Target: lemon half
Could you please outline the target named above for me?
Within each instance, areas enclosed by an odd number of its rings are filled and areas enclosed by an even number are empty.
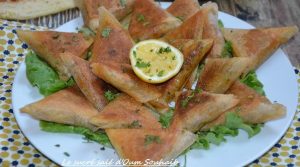
[[[131,65],[136,75],[141,79],[146,82],[151,83],[160,83],[164,82],[168,80],[177,74],[180,70],[182,66],[184,59],[183,54],[179,50],[167,43],[162,41],[156,40],[147,40],[138,43],[131,49],[130,53],[130,57]]]

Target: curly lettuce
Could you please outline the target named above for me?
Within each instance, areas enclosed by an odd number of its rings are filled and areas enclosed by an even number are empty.
[[[104,131],[100,131],[94,132],[89,129],[83,127],[68,125],[51,122],[44,121],[40,121],[40,125],[39,123],[41,130],[42,130],[46,132],[59,133],[69,133],[78,134],[82,135],[88,140],[94,141],[101,144],[105,146],[112,147],[109,139],[107,135]]]
[[[25,60],[26,66],[26,74],[29,81],[32,85],[38,87],[40,93],[43,95],[47,96],[65,88],[73,85],[75,80],[71,79],[66,82],[59,79],[59,77],[57,73],[46,63],[42,60],[33,52],[29,52],[26,56]]]
[[[256,71],[250,71],[248,74],[241,79],[241,82],[245,84],[256,91],[257,92],[262,95],[265,96],[265,93],[263,87],[264,89],[264,85],[259,81],[255,72]]]

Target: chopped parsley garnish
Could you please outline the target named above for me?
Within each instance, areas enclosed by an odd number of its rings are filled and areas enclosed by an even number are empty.
[[[78,32],[84,34],[82,35],[86,38],[93,37],[96,35],[95,32],[90,29],[91,28],[85,27],[83,27],[79,29]]]
[[[108,38],[109,37],[111,30],[111,28],[104,28],[102,31],[101,35],[103,36],[101,37]]]
[[[233,53],[232,42],[228,41],[225,41],[225,44],[223,50],[221,54],[222,54],[221,57],[224,58],[229,58],[233,57]]]
[[[159,49],[158,54],[168,53],[171,52],[171,48],[169,46],[165,48],[162,47]]]
[[[176,60],[176,57],[174,56],[173,55],[172,60]]]
[[[195,93],[193,90],[192,94],[187,97],[183,100],[181,101],[181,105],[184,109],[185,108],[189,105],[188,104],[193,97],[194,97]]]
[[[140,120],[135,120],[130,124],[129,123],[128,128],[141,128],[142,126],[139,121]]]
[[[126,0],[120,0],[120,5],[123,7],[127,6],[126,5]]]
[[[162,71],[159,71],[157,75],[158,77],[162,77],[164,74],[164,70],[160,70]]]
[[[153,143],[159,144],[160,142],[161,144],[161,140],[159,136],[150,135],[146,135],[144,141],[144,143],[146,146]]]
[[[175,17],[181,21],[185,21],[184,20],[183,16],[177,16]]]
[[[142,14],[138,14],[137,17],[137,21],[140,22],[145,22],[145,16]]]
[[[195,93],[201,93],[202,91],[203,90],[199,88],[194,90],[193,89],[192,93],[183,100],[181,102],[181,107],[185,108],[189,105],[188,104],[190,101],[195,95]]]
[[[173,118],[174,110],[174,108],[170,108],[166,113],[160,115],[159,120],[160,125],[161,123],[162,128],[168,128],[170,126],[172,118]]]
[[[64,155],[68,157],[71,155],[67,152],[64,152]]]
[[[220,28],[224,28],[224,25],[222,21],[220,20],[218,20],[218,27]]]
[[[136,51],[133,51],[133,54],[136,59],[137,53],[136,55]]]
[[[138,58],[135,66],[139,68],[146,68],[151,66],[150,62],[145,62],[141,60],[143,59]]]
[[[113,93],[113,92],[109,90],[105,92],[104,95],[106,99],[110,102],[114,100],[114,99],[118,97],[119,94],[117,93]]]

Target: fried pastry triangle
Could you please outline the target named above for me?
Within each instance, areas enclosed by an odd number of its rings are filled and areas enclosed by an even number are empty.
[[[90,60],[90,62],[94,63],[98,63],[104,61],[109,61],[113,60],[114,62],[123,63],[130,63],[129,58],[129,53],[134,44],[128,32],[122,28],[122,26],[114,17],[114,16],[109,13],[105,8],[101,7],[99,8],[100,20],[100,21],[92,51],[92,56]]]
[[[256,124],[263,123],[283,117],[286,113],[286,109],[283,105],[276,103],[272,104],[266,97],[259,94],[256,91],[244,84],[239,81],[236,81],[230,88],[226,93],[233,94],[239,98],[240,102],[237,106],[232,109],[228,110],[215,120],[211,122],[204,126],[201,130],[208,130],[208,129],[217,125],[220,125],[225,123],[225,113],[230,112],[235,112],[241,117],[244,122],[252,124]]]
[[[184,130],[170,129],[106,129],[106,132],[110,140],[116,151],[121,158],[130,160],[131,161],[141,161],[143,162],[147,159],[155,161],[159,161],[160,160],[164,161],[171,160],[175,158],[191,145],[194,143],[196,136],[192,133]]]
[[[210,2],[206,3],[201,6],[201,10],[203,10],[203,14],[204,12],[202,19],[204,19],[203,35],[203,39],[213,39],[214,41],[213,47],[212,48],[208,56],[209,57],[221,57],[224,48],[225,42],[223,35],[218,25],[218,5],[215,3]]]
[[[129,27],[129,32],[134,40],[137,41],[148,39],[159,38],[161,37],[168,32],[173,29],[180,25],[181,21],[167,12],[152,0],[139,0],[135,1],[132,17]]]
[[[223,29],[223,33],[226,40],[231,42],[233,48],[234,56],[241,57],[249,57],[252,59],[249,67],[247,71],[254,70],[258,68],[264,61],[270,57],[272,53],[276,51],[280,45],[285,43],[291,38],[298,32],[298,29],[295,25],[290,27],[269,28],[253,29],[248,30],[244,29]]]
[[[194,132],[199,130],[207,123],[218,118],[221,114],[237,105],[239,101],[234,95],[216,94],[205,92],[190,91],[186,91],[179,94],[176,102],[176,106],[171,126],[179,126],[190,131]]]
[[[52,67],[57,71],[59,75],[62,80],[68,80],[70,77],[70,75],[65,67],[62,63],[61,58],[61,53],[69,53],[75,56],[83,58],[86,56],[86,53],[93,41],[90,39],[86,40],[82,34],[74,33],[69,33],[49,31],[26,31],[18,30],[17,33],[20,39],[28,44],[35,52],[40,57],[44,60]]]
[[[136,100],[142,103],[146,103],[156,99],[160,97],[162,95],[160,91],[155,87],[157,86],[144,82],[137,77],[129,64],[121,64],[110,61],[106,61],[108,62],[98,63],[94,63],[91,65],[93,73],[97,76],[115,87],[121,91],[126,93],[131,96]]]
[[[186,20],[178,27],[173,30],[168,32],[163,38],[165,40],[170,42],[170,41],[178,39],[191,39],[198,40],[202,39],[202,38],[204,23],[203,14],[204,16],[204,10],[200,10],[192,16]]]
[[[179,19],[183,21],[184,21],[190,17],[192,16],[199,11],[200,7],[198,0],[175,0],[171,5],[171,6],[167,8],[167,12],[168,12]]]
[[[106,129],[127,128],[148,128],[159,129],[162,127],[161,126],[154,114],[146,107],[144,106],[139,102],[138,102],[131,97],[125,94],[121,94],[121,95],[112,101],[97,115],[91,118],[90,122],[96,126],[102,129]]]
[[[88,61],[85,60],[75,56],[68,54],[64,54],[62,57],[62,61],[73,77],[77,85],[89,101],[93,104],[95,108],[99,110],[99,111],[103,109],[106,104],[108,103],[107,99],[104,97],[104,93],[108,90],[113,90],[113,88],[93,74]]]
[[[124,1],[116,0],[75,0],[77,5],[80,9],[84,18],[85,24],[87,26],[92,30],[95,32],[99,25],[100,16],[101,17],[98,11],[100,7],[104,7],[113,15],[119,20],[123,19],[126,16],[132,11],[134,0],[128,0]]]
[[[204,68],[202,71],[198,80],[197,87],[206,91],[214,93],[225,93],[230,86],[237,80],[249,65],[250,58],[244,57],[235,57],[233,58],[207,58],[205,64]]]
[[[68,88],[63,90],[62,90],[44,98],[44,99],[28,105],[27,105],[19,110],[23,113],[26,113],[39,120],[42,120],[52,122],[72,125],[81,126],[94,130],[98,129],[95,126],[89,123],[89,119],[94,116],[98,114],[98,111],[89,102],[80,91],[78,88]]]
[[[171,42],[172,45],[180,49],[182,52],[184,56],[184,62],[182,67],[178,74],[174,77],[166,82],[161,84],[158,86],[163,93],[163,96],[167,102],[169,102],[174,99],[176,91],[181,91],[192,73],[197,67],[200,62],[204,57],[205,55],[210,49],[212,45],[213,41],[211,40],[203,40],[199,41],[193,40],[175,40]]]

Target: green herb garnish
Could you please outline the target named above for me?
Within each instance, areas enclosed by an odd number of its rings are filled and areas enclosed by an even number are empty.
[[[154,143],[158,144],[161,143],[160,137],[158,136],[150,135],[146,135],[144,141],[144,143],[146,146],[150,144]]]
[[[109,37],[111,30],[111,28],[104,28],[102,31],[101,35],[103,36],[101,37],[108,38]]]
[[[169,46],[165,48],[161,47],[158,52],[158,54],[167,53],[171,52],[171,48]]]
[[[164,70],[160,70],[162,71],[159,71],[157,75],[158,77],[162,77],[164,74]]]
[[[218,23],[218,27],[220,28],[224,28],[224,24],[223,23],[219,18]]]
[[[258,79],[256,73],[254,71],[250,71],[246,76],[241,79],[241,82],[245,84],[253,89],[261,95],[265,96],[265,93],[263,89],[264,86],[263,85]]]
[[[112,101],[120,95],[117,93],[113,93],[113,92],[109,90],[104,93],[104,97],[110,102]]]
[[[68,157],[71,155],[67,152],[64,152],[64,155]]]
[[[188,104],[193,97],[194,97],[195,93],[194,91],[190,94],[192,95],[187,96],[184,100],[181,101],[181,107],[185,108],[189,105]]]
[[[168,128],[170,126],[172,118],[173,118],[174,112],[174,108],[170,108],[166,113],[160,115],[159,120],[160,125],[161,123],[162,128]]]
[[[126,5],[126,0],[120,0],[120,5],[123,7],[127,6]]]
[[[143,59],[138,58],[135,66],[139,68],[146,68],[151,66],[150,62],[145,62],[141,60]]]
[[[177,16],[175,17],[181,21],[185,21],[184,20],[183,16]]]
[[[142,126],[138,120],[134,120],[131,124],[128,125],[128,128],[141,128]]]
[[[140,22],[145,22],[145,16],[142,14],[138,14],[137,17],[137,21]]]
[[[229,58],[233,57],[233,53],[232,42],[228,41],[225,41],[225,43],[222,53],[221,57],[224,58]]]
[[[85,38],[93,37],[97,34],[89,28],[87,27],[83,27],[78,30],[79,33],[82,33]]]

